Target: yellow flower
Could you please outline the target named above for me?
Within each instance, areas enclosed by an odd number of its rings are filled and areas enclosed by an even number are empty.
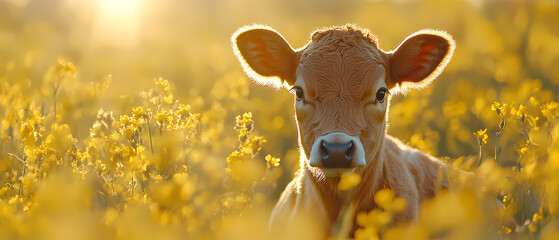
[[[552,101],[552,102],[545,103],[541,108],[542,115],[549,119],[559,115],[559,102]]]
[[[133,118],[134,118],[140,121],[140,123],[144,123],[142,122],[148,117],[146,113],[141,106],[137,107],[132,109],[132,114]]]
[[[162,128],[166,126],[168,130],[169,129],[172,129],[174,125],[172,122],[173,120],[173,116],[171,111],[166,109],[163,109],[155,115],[155,118],[158,125]]]
[[[485,130],[479,130],[473,134],[482,142],[484,143],[482,144],[487,144],[488,136],[486,133],[487,131],[487,129],[483,129]]]
[[[516,116],[522,118],[524,117],[526,108],[524,105],[520,104],[518,108],[511,106],[510,111],[511,115]]]
[[[392,221],[393,214],[391,212],[383,211],[379,210],[381,209],[375,209],[368,213],[362,212],[357,215],[356,220],[357,224],[358,224],[363,227],[368,228],[379,229],[383,227]]]
[[[238,133],[238,138],[242,141],[240,142],[248,141],[248,137],[247,139],[246,137],[251,130],[252,132],[252,125],[253,123],[252,118],[252,114],[251,112],[247,112],[242,115],[243,116],[239,115],[236,116],[236,120],[237,124],[236,123],[235,129]]]
[[[375,229],[371,227],[366,227],[368,228],[361,228],[356,230],[355,233],[355,239],[358,240],[378,240],[379,238],[379,234]]]
[[[530,142],[526,141],[524,144],[517,148],[517,150],[521,155],[526,153],[528,151],[530,144]]]
[[[497,114],[502,115],[506,115],[507,109],[507,104],[505,103],[502,104],[497,102],[494,102],[491,106],[491,110],[496,112]]]
[[[543,219],[543,207],[540,206],[539,211],[540,212],[534,213],[534,214],[532,218],[532,222],[536,223]]]
[[[531,96],[533,97],[530,97],[529,101],[532,105],[537,106],[541,105],[540,104],[540,100],[539,102],[535,97]]]
[[[509,227],[505,227],[505,234],[510,234],[512,231]]]
[[[60,76],[69,75],[67,76],[75,74],[77,71],[77,70],[74,64],[61,57],[58,58],[58,63],[56,66],[56,71]]]
[[[265,159],[267,162],[275,167],[278,167],[280,164],[280,158],[272,157],[272,156],[268,154],[265,158]]]
[[[355,187],[361,183],[361,177],[359,174],[355,173],[345,173],[340,176],[340,181],[338,184],[338,189],[344,191],[350,190],[351,189]]]
[[[178,118],[185,119],[188,117],[189,117],[190,105],[179,104],[178,109],[173,113],[178,116],[180,117]]]
[[[170,91],[169,81],[163,78],[159,77],[160,78],[154,79],[154,81],[156,85],[161,91],[166,92]]]
[[[402,211],[406,208],[407,204],[406,200],[405,199],[401,197],[397,197],[395,198],[394,192],[390,189],[381,189],[374,195],[374,199],[375,203],[382,207],[385,211],[397,213]]]

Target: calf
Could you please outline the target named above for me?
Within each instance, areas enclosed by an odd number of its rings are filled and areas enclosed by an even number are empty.
[[[395,50],[387,52],[380,50],[376,37],[365,30],[352,25],[315,30],[308,44],[295,50],[279,33],[266,26],[253,26],[242,28],[232,38],[234,50],[246,73],[257,83],[278,88],[285,87],[294,97],[295,115],[301,152],[300,169],[290,184],[286,187],[272,213],[270,224],[272,229],[279,224],[292,221],[303,212],[314,218],[313,222],[319,223],[324,235],[328,235],[345,203],[354,202],[357,212],[367,212],[377,207],[372,199],[379,189],[389,188],[398,196],[405,198],[407,202],[406,210],[394,216],[395,224],[415,221],[418,217],[418,208],[421,202],[433,196],[438,189],[447,187],[446,179],[439,179],[440,172],[444,165],[434,157],[404,145],[394,138],[386,134],[388,104],[392,94],[426,86],[441,73],[451,58],[456,44],[451,36],[443,32],[428,30],[419,31],[406,38]],[[350,193],[337,188],[342,173],[359,173],[363,182]],[[353,223],[352,235],[358,227]]]

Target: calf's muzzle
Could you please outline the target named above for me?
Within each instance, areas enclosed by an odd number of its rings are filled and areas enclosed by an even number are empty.
[[[353,136],[340,132],[334,132],[317,137],[313,143],[310,153],[309,166],[319,168],[321,172],[323,172],[326,177],[334,177],[339,176],[344,173],[350,173],[361,167],[366,165],[364,149],[362,144],[358,136]]]

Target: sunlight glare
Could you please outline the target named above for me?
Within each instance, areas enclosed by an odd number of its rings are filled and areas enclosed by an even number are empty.
[[[104,13],[108,15],[116,17],[125,18],[128,16],[133,14],[138,11],[141,0],[98,0],[100,10]]]
[[[132,47],[137,43],[140,33],[140,27],[141,9],[143,0],[97,0],[98,15],[95,26],[94,35],[97,40],[102,43],[118,47]]]

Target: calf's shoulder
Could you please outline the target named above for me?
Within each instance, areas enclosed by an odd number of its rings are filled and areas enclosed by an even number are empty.
[[[399,148],[391,151],[398,151],[399,159],[405,166],[408,172],[412,177],[415,183],[414,186],[417,190],[418,194],[418,202],[420,203],[424,200],[433,197],[438,191],[449,188],[446,175],[446,165],[438,159],[426,153],[414,148],[404,145],[398,140],[387,135],[387,140],[391,142],[392,148]]]

